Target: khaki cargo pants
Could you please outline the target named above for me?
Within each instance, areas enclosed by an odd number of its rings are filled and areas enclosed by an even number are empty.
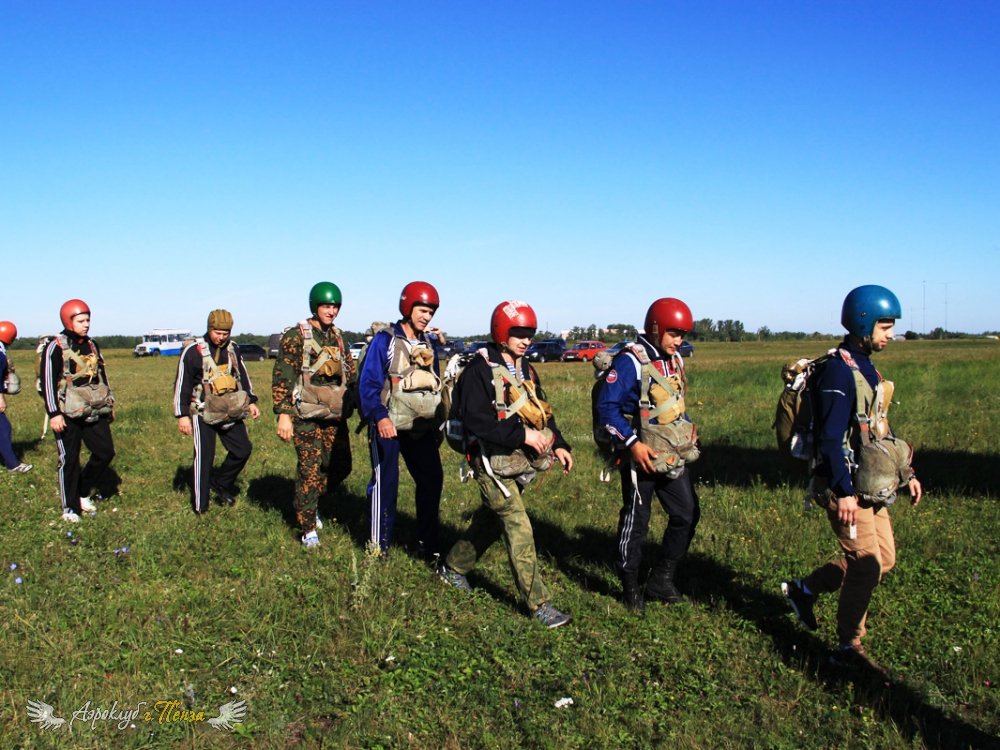
[[[484,471],[481,458],[473,458],[473,469],[480,491],[482,504],[474,513],[468,529],[446,556],[446,566],[465,576],[493,543],[502,538],[506,547],[512,572],[518,589],[529,610],[533,611],[550,598],[542,581],[536,554],[532,528],[522,500],[520,485],[514,479],[500,479],[511,496],[505,497],[494,480]]]

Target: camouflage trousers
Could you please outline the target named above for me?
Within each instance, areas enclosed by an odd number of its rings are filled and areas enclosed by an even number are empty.
[[[500,479],[510,496],[505,497],[494,480],[483,469],[481,458],[473,458],[473,468],[483,503],[474,513],[468,529],[447,555],[446,566],[464,575],[469,572],[492,544],[502,537],[506,547],[511,568],[518,589],[529,610],[533,611],[550,598],[542,581],[535,548],[532,527],[522,500],[520,485],[514,479]]]
[[[295,419],[293,429],[293,441],[297,454],[297,469],[294,500],[294,507],[300,528],[305,534],[315,529],[318,503],[322,496],[340,484],[351,473],[352,463],[348,426],[341,421],[318,422]]]

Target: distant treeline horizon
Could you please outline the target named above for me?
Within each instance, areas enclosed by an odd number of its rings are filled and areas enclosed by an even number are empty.
[[[704,342],[730,342],[841,339],[844,333],[834,333],[790,331],[772,331],[765,326],[755,331],[746,331],[741,321],[701,319],[696,321],[689,340]],[[571,328],[564,341],[598,340],[610,344],[625,340],[635,340],[639,333],[636,327],[626,324],[612,324],[604,328],[599,328],[595,325]],[[1000,336],[1000,331],[986,331],[980,334],[946,331],[942,328],[936,328],[926,334],[922,334],[909,330],[896,334],[908,340],[923,339],[956,339]],[[143,340],[142,335],[115,334],[94,336],[94,340],[104,350],[132,349]],[[271,334],[240,333],[232,337],[234,341],[241,344],[256,344],[267,348]],[[20,336],[8,349],[25,350],[36,348],[40,336]],[[365,340],[367,331],[341,330],[346,343],[353,343]],[[448,336],[449,340],[466,342],[490,340],[489,332],[476,335]],[[562,338],[559,333],[539,329],[534,337],[536,341]]]

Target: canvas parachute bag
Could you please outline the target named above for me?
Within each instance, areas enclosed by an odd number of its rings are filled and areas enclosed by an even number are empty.
[[[784,385],[776,406],[773,424],[779,452],[786,458],[809,461],[814,457],[811,398],[810,388],[817,370],[838,352],[835,347],[816,359],[802,358],[785,364],[782,368],[781,375]]]
[[[48,345],[57,336],[53,335],[44,335],[39,337],[38,343],[36,347],[35,368],[35,384],[37,393],[41,395],[43,391],[41,376],[41,372],[42,358]],[[47,412],[45,412],[43,418],[43,428],[39,439],[44,439],[48,431],[49,419]]]
[[[551,406],[538,394],[537,385],[530,376],[523,378],[523,361],[519,357],[515,362],[514,369],[517,375],[512,375],[505,365],[490,362],[495,392],[495,403],[498,418],[502,420],[518,415],[524,424],[543,433],[549,449],[541,453],[522,448],[509,449],[485,443],[481,444],[484,470],[497,484],[507,498],[510,494],[499,480],[503,478],[512,478],[523,484],[530,482],[537,473],[544,472],[553,466],[554,458],[551,448],[555,437],[548,425],[552,417]]]
[[[383,390],[383,401],[387,407],[389,416],[397,430],[418,432],[438,429],[443,420],[442,409],[442,382],[434,370],[436,355],[433,347],[422,341],[412,342],[401,336],[394,335],[392,357],[389,369],[389,378]]]
[[[873,390],[851,359],[848,364],[852,366],[856,385],[856,419],[859,441],[855,460],[857,467],[853,480],[858,497],[875,504],[890,505],[894,502],[898,488],[906,484],[912,476],[912,447],[905,441],[895,436],[890,429],[887,415],[894,391],[894,382],[885,380],[879,375],[878,386]],[[850,356],[844,351],[845,362]]]
[[[250,401],[249,395],[242,387],[239,377],[235,347],[230,341],[227,348],[229,357],[226,369],[221,368],[213,359],[206,341],[201,336],[194,340],[202,357],[202,381],[195,393],[191,406],[191,416],[200,415],[204,422],[210,425],[223,424],[245,419],[249,411]]]
[[[697,443],[697,432],[695,424],[684,417],[686,409],[684,397],[686,383],[682,359],[677,355],[672,355],[676,375],[668,376],[661,372],[646,356],[640,372],[641,386],[639,405],[639,438],[658,455],[653,463],[655,473],[662,473],[672,478],[680,476],[686,464],[693,463],[701,456]]]
[[[7,373],[5,379],[5,392],[9,395],[15,395],[21,392],[21,381],[19,376],[17,375],[15,367],[8,354],[7,361]],[[0,347],[6,354],[6,350],[1,342]]]
[[[591,390],[592,432],[597,451],[602,460],[602,467],[599,473],[599,481],[604,482],[610,482],[613,470],[619,459],[614,449],[611,436],[600,420],[597,407],[598,401],[605,382],[611,370],[613,358],[608,352],[602,351],[596,355],[592,361],[595,380]]]
[[[70,348],[68,340],[63,333],[57,337],[63,356],[63,376],[60,388],[61,410],[66,417],[73,419],[83,419],[89,423],[95,422],[103,416],[110,416],[113,410],[114,398],[108,385],[100,381],[99,360],[94,344],[90,341],[91,354],[81,355]],[[70,362],[76,365],[76,371],[71,373]]]
[[[445,440],[451,449],[462,455],[467,457],[467,443],[460,406],[460,377],[470,363],[479,352],[454,353],[447,363],[442,378],[442,408],[446,418],[441,427],[444,433]],[[464,482],[467,476],[461,471],[461,477]]]
[[[344,381],[350,378],[350,364],[345,361],[344,348],[341,338],[337,333],[337,346],[320,346],[313,336],[312,327],[308,321],[300,321],[299,327],[303,340],[302,362],[299,377],[293,390],[292,398],[298,416],[303,419],[323,421],[340,419],[347,416],[345,395],[347,391]],[[313,384],[312,379],[314,375],[330,378],[332,382]]]

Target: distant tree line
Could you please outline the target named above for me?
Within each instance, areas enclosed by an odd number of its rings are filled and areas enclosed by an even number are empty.
[[[743,323],[738,320],[715,320],[705,318],[695,321],[690,339],[708,342],[772,341],[783,340],[821,340],[839,336],[839,334],[793,331],[772,331],[765,325],[752,332],[746,331]],[[585,327],[576,326],[569,330],[568,341],[598,340],[609,344],[623,340],[634,340],[639,335],[637,327],[624,323],[613,323],[601,329],[594,324]],[[933,340],[975,338],[986,336],[1000,337],[1000,331],[986,331],[980,334],[948,331],[938,326],[925,335],[908,329],[903,335],[907,340],[926,339]],[[110,335],[93,337],[103,350],[120,349],[132,350],[143,338],[136,335]],[[256,344],[267,348],[269,335],[242,333],[233,337],[234,342],[242,344]],[[14,350],[34,350],[39,340],[35,337],[20,337],[8,348]],[[367,331],[345,331],[341,332],[347,344],[365,340]],[[448,337],[466,342],[490,340],[489,332],[472,336]],[[546,330],[538,330],[534,340],[555,339],[560,338],[559,334]]]

